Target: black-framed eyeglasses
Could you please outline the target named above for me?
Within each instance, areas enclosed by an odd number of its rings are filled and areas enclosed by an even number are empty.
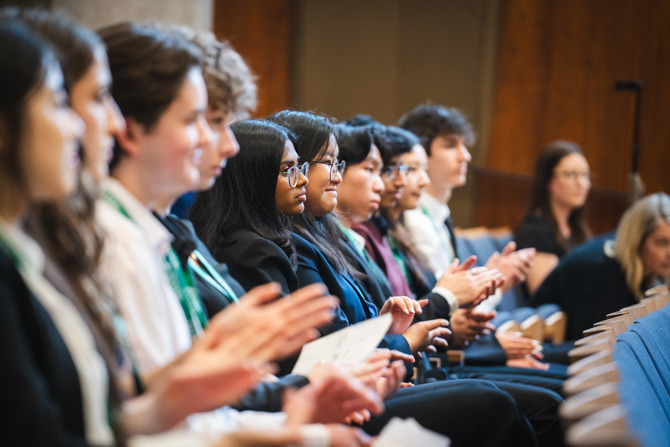
[[[309,169],[309,164],[310,163],[306,162],[301,165],[295,165],[280,172],[279,175],[287,176],[289,185],[291,188],[295,188],[298,183],[300,178],[300,174],[307,177]]]
[[[329,166],[330,172],[330,180],[331,182],[335,180],[335,177],[338,173],[343,174],[345,170],[346,166],[346,162],[344,160],[338,163],[334,160],[332,161],[314,161],[310,164],[321,164]]]
[[[406,175],[409,168],[409,166],[405,164],[400,165],[391,165],[387,167],[382,170],[382,174],[390,179],[394,179],[398,175]]]

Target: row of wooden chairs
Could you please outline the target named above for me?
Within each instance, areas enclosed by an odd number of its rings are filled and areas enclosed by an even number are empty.
[[[542,342],[548,342],[556,344],[564,343],[565,339],[567,320],[566,314],[561,311],[557,311],[545,318],[537,314],[532,315],[520,322],[515,320],[509,320],[498,327],[497,331],[502,332],[514,332],[521,333],[523,337],[530,338]]]
[[[670,295],[665,285],[647,291],[644,298],[640,303],[610,314],[603,320],[584,332],[584,337],[575,343],[575,348],[568,353],[572,363],[568,369],[569,378],[564,385],[564,392],[569,396],[559,411],[566,428],[566,440],[568,444],[577,447],[608,446],[670,446],[670,305]]]

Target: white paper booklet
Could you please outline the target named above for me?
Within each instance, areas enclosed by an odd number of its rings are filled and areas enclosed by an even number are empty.
[[[379,344],[390,327],[392,316],[388,313],[377,317],[361,322],[318,339],[303,346],[301,353],[293,370],[293,374],[306,375],[313,367],[321,362],[331,362],[356,363],[365,360]]]

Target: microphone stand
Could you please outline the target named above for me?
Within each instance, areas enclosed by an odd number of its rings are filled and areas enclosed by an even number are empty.
[[[643,196],[646,188],[639,173],[639,157],[640,153],[639,140],[640,118],[641,92],[644,87],[644,81],[630,81],[617,81],[615,84],[615,90],[631,90],[635,92],[636,98],[635,104],[634,127],[632,150],[631,149],[632,162],[630,178],[630,186],[629,197],[631,204]]]

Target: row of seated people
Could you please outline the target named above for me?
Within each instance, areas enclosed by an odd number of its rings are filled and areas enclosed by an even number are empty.
[[[666,358],[670,352],[667,329],[670,318],[670,298],[667,285],[648,290],[640,302],[609,314],[607,319],[598,322],[591,328],[584,331],[585,336],[577,341],[577,347],[569,353],[573,361],[569,369],[570,377],[565,384],[565,392],[570,396],[561,407],[561,415],[567,428],[566,438],[569,445],[586,447],[599,445],[622,446],[648,446],[667,445],[670,441],[670,369]]]
[[[393,416],[414,417],[420,424],[452,439],[452,445],[563,445],[557,414],[564,372],[507,368],[448,372],[446,380],[412,386],[404,384],[406,368],[422,353],[446,345],[457,310],[474,306],[505,284],[505,277],[494,269],[470,270],[473,260],[451,263],[437,286],[419,296],[391,293],[351,229],[378,209],[385,184],[382,170],[395,176],[401,169],[390,162],[398,154],[376,147],[374,126],[338,127],[322,116],[286,111],[266,121],[231,121],[247,114],[251,76],[238,55],[210,35],[182,29],[126,23],[109,26],[96,34],[66,18],[41,11],[6,9],[0,11],[0,58],[17,62],[2,65],[0,146],[2,150],[0,212],[2,315],[0,346],[9,363],[1,369],[4,383],[12,384],[2,403],[4,417],[0,437],[10,445],[287,445],[366,445]],[[360,365],[321,365],[305,376],[288,376],[270,382],[268,372],[289,372],[290,356],[313,338],[380,314],[389,312],[393,321],[379,351]],[[166,214],[178,195],[200,189],[192,212],[202,243],[188,222]],[[519,358],[532,363],[534,343]],[[486,325],[469,316],[463,327]],[[463,339],[472,341],[478,333],[464,332]]]

